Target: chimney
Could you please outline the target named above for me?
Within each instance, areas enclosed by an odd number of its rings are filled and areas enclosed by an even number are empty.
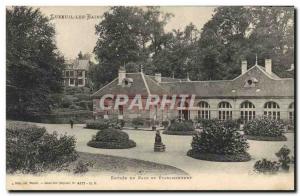
[[[161,81],[161,73],[156,73],[155,76],[155,80],[160,83]]]
[[[118,84],[121,85],[124,78],[125,80],[126,77],[126,70],[125,69],[121,67],[119,70],[118,75]]]
[[[242,74],[246,73],[247,69],[247,60],[242,60],[241,65],[241,74]]]
[[[267,73],[272,74],[272,60],[270,59],[265,59],[265,69]]]

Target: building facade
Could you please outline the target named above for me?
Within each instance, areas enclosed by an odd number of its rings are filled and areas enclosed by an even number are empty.
[[[261,116],[267,116],[274,119],[281,119],[287,121],[294,121],[294,78],[281,78],[272,72],[272,61],[266,58],[264,67],[256,64],[247,70],[247,61],[242,61],[241,68],[241,74],[237,77],[231,80],[205,81],[194,81],[163,77],[159,74],[152,76],[147,75],[142,72],[134,73],[128,73],[124,70],[120,70],[118,77],[92,95],[93,101],[94,114],[96,118],[116,118],[128,120],[138,117],[149,119],[154,119],[160,121],[178,118],[187,120],[200,118],[207,119],[218,119],[222,120],[233,119],[239,119],[244,123],[254,118]],[[175,94],[176,100],[175,104],[179,107],[174,108],[168,107],[160,108],[161,101],[148,109],[134,109],[128,105],[134,99],[136,95],[140,95],[144,106],[146,104],[146,100],[149,95],[157,95],[162,98],[166,94],[171,100]],[[100,106],[101,98],[108,94],[112,95],[105,102],[106,106],[113,105],[116,103],[115,95],[126,94],[129,98],[128,104],[121,105],[116,108],[104,109]],[[179,95],[187,95],[186,100],[183,105],[180,101]],[[191,102],[193,95],[195,99]]]
[[[87,85],[88,83],[88,79],[87,74],[89,67],[89,60],[81,59],[77,59],[72,62],[70,62],[64,70],[63,72],[64,80],[64,86],[79,87],[83,87]]]

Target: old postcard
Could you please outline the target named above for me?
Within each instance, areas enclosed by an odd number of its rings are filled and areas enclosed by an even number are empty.
[[[220,6],[212,7],[190,6],[151,6],[147,7],[121,6],[102,7],[98,6],[6,6],[6,158],[7,190],[140,190],[235,191],[242,190],[295,191],[295,111],[294,7],[250,6]]]

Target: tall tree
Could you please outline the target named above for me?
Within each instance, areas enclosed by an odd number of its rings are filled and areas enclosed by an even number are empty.
[[[164,30],[163,28],[166,23],[166,21],[170,16],[167,14],[163,14],[159,12],[158,8],[154,7],[141,8],[135,7],[113,7],[103,15],[103,19],[96,27],[96,33],[98,36],[98,40],[94,52],[99,62],[95,70],[98,70],[97,77],[94,78],[94,82],[97,88],[111,81],[115,77],[117,76],[117,71],[119,67],[134,63],[138,66],[141,64],[148,65],[149,55],[152,53],[158,52],[161,47],[164,43]]]
[[[13,7],[6,9],[6,23],[7,29],[6,33],[7,51],[7,75],[6,79],[7,101],[7,113],[8,117],[15,117],[24,118],[34,112],[49,112],[51,108],[52,103],[51,93],[61,92],[62,86],[62,72],[64,60],[59,54],[55,45],[55,32],[54,28],[50,23],[48,18],[42,15],[38,9],[33,9],[29,7]]]

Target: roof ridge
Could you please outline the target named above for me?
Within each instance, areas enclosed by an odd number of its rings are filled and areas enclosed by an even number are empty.
[[[148,93],[148,95],[152,95],[151,94],[149,87],[147,83],[144,75],[143,72],[140,72],[142,78],[144,82],[146,89]]]
[[[158,86],[167,92],[169,92],[164,88],[157,82],[153,79],[152,80],[151,76],[147,75],[144,76],[146,76],[153,82]],[[161,82],[160,81],[160,83],[161,83]]]
[[[119,78],[115,77],[117,78],[114,79],[110,82],[105,85],[97,91],[91,95],[92,96],[90,97],[95,96],[96,92],[97,93],[112,83]]]

